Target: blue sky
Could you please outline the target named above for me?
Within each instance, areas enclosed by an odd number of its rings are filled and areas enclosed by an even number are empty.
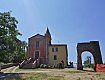
[[[95,40],[97,40],[100,42],[100,46],[103,60],[105,63],[105,35],[104,37],[105,31],[105,0],[0,0],[0,11],[3,12],[8,11],[12,11],[12,15],[16,17],[16,18],[19,22],[18,27],[19,31],[23,34],[19,39],[23,40],[28,41],[28,38],[38,33],[42,34],[46,33],[45,32],[48,25],[50,31],[52,35],[52,43],[64,43],[68,45],[68,47],[69,61],[73,61],[76,62],[77,58],[76,46],[78,42],[87,42]],[[84,54],[90,55],[89,52],[85,52],[85,53],[81,55],[84,57],[83,60],[85,59],[86,55]]]

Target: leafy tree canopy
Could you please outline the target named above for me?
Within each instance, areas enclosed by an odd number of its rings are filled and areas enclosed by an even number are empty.
[[[16,17],[11,16],[11,12],[2,12],[4,13],[0,12],[0,62],[15,62],[13,61],[18,62],[23,58],[23,57],[22,57],[24,53],[25,55],[25,49],[23,47],[27,48],[26,47],[27,45],[25,41],[22,41],[17,38],[17,36],[22,35],[17,29],[17,27],[18,21],[14,18]],[[21,56],[22,58],[20,58]]]

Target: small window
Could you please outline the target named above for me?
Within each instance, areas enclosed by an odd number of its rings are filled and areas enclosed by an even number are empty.
[[[52,52],[54,52],[54,48],[52,48]]]
[[[57,56],[55,54],[54,56],[54,60],[57,60]]]
[[[56,48],[56,52],[58,52],[58,48]]]
[[[52,48],[52,52],[58,52],[58,48]]]
[[[39,41],[36,41],[36,48],[39,48]]]

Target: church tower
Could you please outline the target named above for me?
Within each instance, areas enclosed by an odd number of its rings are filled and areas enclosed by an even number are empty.
[[[48,46],[51,45],[51,35],[49,31],[48,26],[45,34],[46,40]]]
[[[51,35],[49,31],[48,26],[45,34],[46,44],[46,64],[49,64],[49,57],[48,48],[51,44]]]

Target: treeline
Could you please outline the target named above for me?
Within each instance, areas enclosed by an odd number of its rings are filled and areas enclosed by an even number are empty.
[[[0,12],[0,62],[9,63],[17,63],[22,61],[25,57],[27,43],[24,41],[19,40],[17,37],[17,36],[21,36],[22,34],[17,30],[17,26],[18,22],[15,18],[16,17],[11,16],[11,12]]]

